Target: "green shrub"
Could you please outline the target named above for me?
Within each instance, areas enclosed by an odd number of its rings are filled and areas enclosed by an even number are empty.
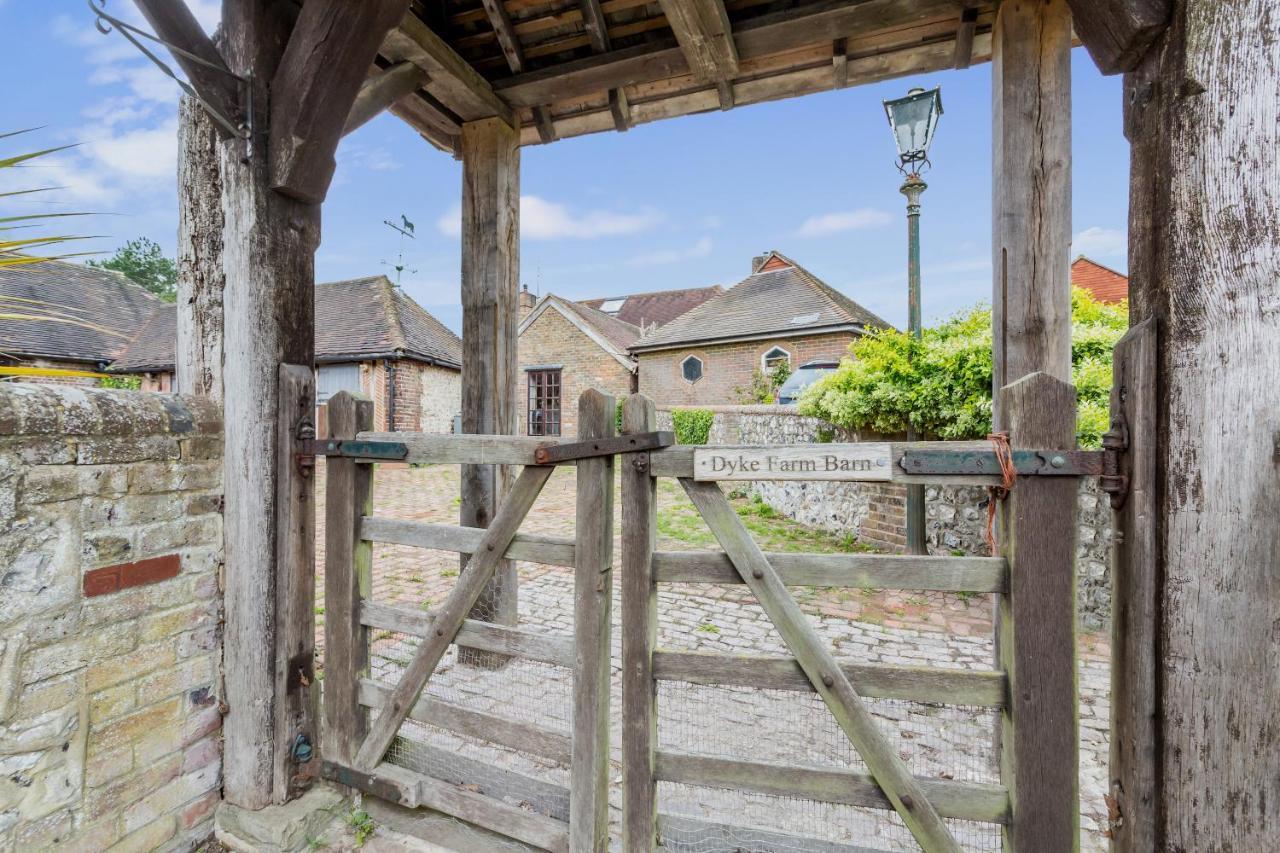
[[[98,387],[110,389],[131,390],[139,390],[141,386],[142,377],[137,375],[125,374],[105,376],[98,381]]]
[[[706,445],[715,414],[707,409],[672,409],[673,426],[677,443],[689,445]]]
[[[982,304],[925,331],[919,343],[906,333],[890,329],[870,333],[850,345],[850,355],[837,370],[811,385],[800,399],[801,414],[820,417],[841,428],[900,434],[910,422],[921,436],[954,441],[981,438],[991,430],[992,343],[990,309]],[[1078,395],[1077,435],[1081,447],[1098,448],[1102,433],[1108,430],[1112,348],[1128,328],[1127,304],[1109,305],[1095,301],[1087,292],[1074,287],[1072,338],[1073,379]]]

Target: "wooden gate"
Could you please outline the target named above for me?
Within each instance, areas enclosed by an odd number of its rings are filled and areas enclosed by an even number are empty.
[[[614,437],[614,402],[593,391],[580,399],[577,442],[501,436],[437,436],[367,432],[370,404],[342,394],[330,401],[332,440],[316,442],[328,462],[324,767],[327,776],[403,805],[428,807],[532,846],[549,850],[604,851],[611,837],[609,804],[613,471],[618,458],[622,481],[621,624],[620,806],[613,831],[633,853],[662,848],[667,830],[719,832],[725,828],[660,812],[657,785],[668,783],[885,810],[897,816],[923,851],[959,851],[955,822],[998,826],[1005,849],[1045,851],[1078,847],[1073,544],[1076,477],[1102,471],[1102,455],[1073,451],[1074,438],[1061,429],[1075,407],[1070,387],[1038,373],[1004,390],[1012,431],[1040,448],[1014,450],[1008,460],[1024,478],[1001,513],[1001,557],[764,553],[720,489],[720,481],[827,480],[1002,485],[999,461],[989,442],[831,444],[758,447],[676,447],[656,428],[654,405],[640,394],[626,399],[622,436]],[[788,588],[800,586],[900,589],[999,595],[995,666],[986,670],[875,664],[839,657],[818,634]],[[689,753],[662,747],[657,702],[664,681],[817,694],[866,768],[820,767]],[[384,519],[371,516],[372,461],[381,458],[417,462],[522,465],[524,469],[486,530]],[[407,718],[558,762],[568,767],[567,807],[509,802],[475,780],[417,772],[383,760]],[[557,728],[529,724],[422,694],[451,644],[572,669],[572,717]],[[1000,784],[914,776],[868,710],[867,699],[986,708],[995,712]],[[790,654],[727,654],[658,648],[659,587],[665,584],[740,584],[747,588]],[[505,558],[573,567],[573,634],[557,636],[467,618],[496,565]],[[442,606],[425,613],[368,600],[373,542],[391,542],[473,555]],[[720,551],[657,551],[657,481],[675,477],[720,545]],[[519,527],[555,468],[564,461],[577,464],[577,528],[573,540],[518,534]],[[421,638],[394,685],[370,679],[369,629],[397,631]],[[807,839],[778,836],[758,849],[865,850],[841,845],[806,847]]]

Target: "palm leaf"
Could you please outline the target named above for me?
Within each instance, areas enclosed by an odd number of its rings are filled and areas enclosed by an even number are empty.
[[[77,146],[78,142],[66,145],[45,149],[38,151],[6,158],[0,158],[0,168],[11,167],[17,164],[52,153],[66,150]]]

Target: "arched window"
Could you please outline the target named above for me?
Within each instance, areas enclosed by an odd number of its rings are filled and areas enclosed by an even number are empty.
[[[681,364],[681,372],[684,379],[690,383],[694,383],[701,379],[703,375],[703,362],[698,356],[688,356]]]
[[[763,354],[761,360],[762,370],[767,373],[772,372],[780,363],[784,363],[790,364],[791,354],[787,351],[779,346],[775,346]]]

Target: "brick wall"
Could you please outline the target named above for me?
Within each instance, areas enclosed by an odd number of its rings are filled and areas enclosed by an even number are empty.
[[[378,430],[419,431],[437,433],[451,432],[453,416],[460,411],[460,373],[456,371],[406,359],[391,362],[390,370],[384,360],[360,363],[361,391],[372,399],[374,406],[374,428]],[[394,407],[394,424],[389,420]]]
[[[517,381],[518,434],[527,434],[528,383],[526,368],[532,365],[562,365],[561,435],[576,436],[577,399],[583,391],[591,387],[620,399],[631,392],[632,372],[553,308],[548,308],[520,335],[518,356],[520,371]]]
[[[804,524],[838,532],[852,532],[859,540],[890,552],[902,553],[905,548],[905,486],[884,483],[763,481],[750,483],[750,491],[778,510]],[[1110,618],[1110,585],[1109,570],[1112,529],[1109,503],[1094,478],[1082,478],[1078,497],[1076,566],[1078,579],[1078,609],[1080,625],[1089,631],[1103,627]],[[820,419],[800,416],[794,406],[712,406],[715,415],[708,439],[708,444],[807,444],[824,440],[847,441],[887,440],[882,436],[852,433],[835,428]],[[990,552],[984,540],[987,492],[984,488],[961,486],[931,486],[926,489],[926,543],[931,553],[985,556]],[[658,429],[672,429],[670,409],[658,411]]]
[[[51,385],[0,384],[0,723],[0,851],[189,849],[210,834],[221,783],[218,663],[221,657],[219,577],[222,555],[220,414],[215,404],[197,398]]]
[[[850,331],[811,336],[684,348],[636,354],[639,365],[639,390],[660,405],[732,405],[750,402],[748,393],[755,371],[760,370],[764,353],[779,346],[791,354],[791,365],[794,369],[814,359],[840,360],[855,337]],[[683,378],[682,363],[691,355],[703,360],[703,377],[692,384]]]

